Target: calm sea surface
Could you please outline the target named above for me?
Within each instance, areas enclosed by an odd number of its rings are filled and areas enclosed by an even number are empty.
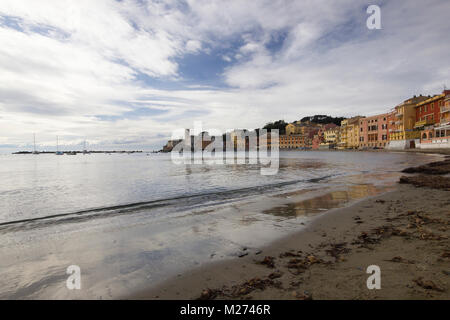
[[[398,153],[372,152],[281,152],[279,173],[272,176],[261,175],[259,165],[175,165],[168,154],[97,154],[72,156],[38,155],[0,155],[0,298],[84,298],[105,299],[123,297],[139,289],[152,286],[187,269],[209,262],[246,254],[257,254],[260,247],[290,232],[301,230],[303,224],[319,213],[383,191],[398,180],[398,171],[405,167],[431,161],[438,156]],[[66,286],[66,268],[71,265],[79,265],[82,275],[82,290],[68,290]]]

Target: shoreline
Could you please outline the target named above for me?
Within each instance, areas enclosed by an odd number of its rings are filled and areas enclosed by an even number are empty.
[[[434,149],[430,148],[431,149],[419,149],[413,148],[415,149],[363,149],[365,150],[359,149],[317,149],[313,150],[313,149],[308,150],[290,149],[279,149],[285,152],[296,152],[300,151],[311,152],[379,152],[402,153],[419,153],[423,154],[446,155],[450,155],[450,149],[443,149],[438,148]]]
[[[133,294],[125,299],[265,299],[269,300],[290,299],[450,299],[449,287],[450,263],[449,238],[450,208],[449,191],[397,184],[394,190],[365,198],[349,206],[330,210],[315,219],[302,230],[278,240],[263,248],[260,253],[208,264],[186,272],[164,282],[153,288]],[[366,286],[367,277],[366,268],[370,265],[379,265],[382,275],[382,290],[369,290]]]

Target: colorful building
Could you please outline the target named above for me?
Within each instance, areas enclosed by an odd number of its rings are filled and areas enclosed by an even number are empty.
[[[388,119],[389,113],[377,115],[369,117],[360,119],[360,127],[359,148],[385,148],[388,143]]]
[[[396,106],[394,110],[394,122],[389,124],[388,122],[389,132],[389,138],[388,136],[389,143],[387,148],[392,149],[402,149],[415,148],[416,144],[420,142],[420,132],[415,128],[416,118],[416,112],[415,108],[417,104],[428,99],[428,98],[421,95],[419,97],[415,96],[412,98],[408,99]]]
[[[340,140],[338,144],[338,149],[357,149],[359,146],[359,139],[360,133],[359,135],[360,120],[365,117],[357,116],[352,118],[341,121],[340,134]]]
[[[312,123],[308,121],[303,122],[297,121],[296,122],[290,123],[285,127],[286,133],[286,135],[299,134],[306,135],[306,136],[312,131],[316,129],[321,126],[318,124]]]
[[[421,130],[420,133],[420,148],[424,149],[439,148],[450,148],[450,90],[444,90],[441,95],[436,95],[417,105],[416,108],[416,114],[417,118],[416,127]]]
[[[306,147],[305,140],[305,136],[300,134],[292,134],[290,135],[280,135],[279,138],[280,144],[279,142],[280,149],[303,149]]]
[[[450,90],[446,90],[441,94],[430,97],[424,101],[417,104],[415,108],[416,116],[416,121],[415,128],[421,130],[428,126],[432,126],[436,124],[436,123],[440,123],[441,115],[441,110],[444,106],[444,102],[446,93],[450,91]]]
[[[341,149],[346,149],[347,145],[347,131],[348,119],[345,119],[341,121],[341,123],[339,135],[339,139],[338,143],[337,148],[343,150]]]
[[[322,141],[319,146],[319,149],[332,149],[336,148],[336,147],[338,140],[339,135],[340,127],[334,124],[328,124],[324,126],[323,131],[323,136]]]
[[[440,124],[443,125],[450,124],[450,93],[446,92],[444,100],[444,105],[445,106],[441,107],[441,119]]]
[[[289,123],[285,128],[286,132],[286,135],[296,135],[302,133],[302,126],[300,124],[294,123]]]
[[[396,113],[395,109],[394,109],[387,113],[387,118],[388,138],[388,142],[390,138],[390,134],[394,131],[395,127],[396,117]]]
[[[319,149],[320,144],[323,142],[322,134],[323,135],[322,129],[318,129],[316,133],[313,136],[311,142],[311,147],[314,151],[315,150]]]

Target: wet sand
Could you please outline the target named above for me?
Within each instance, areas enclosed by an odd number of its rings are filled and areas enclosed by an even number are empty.
[[[152,289],[125,298],[142,299],[449,299],[450,251],[449,229],[450,217],[450,202],[449,191],[398,183],[393,191],[373,196],[348,207],[333,209],[317,218],[303,230],[276,242],[258,252],[253,252],[240,258],[209,264],[182,274]],[[378,265],[381,270],[381,290],[369,290],[365,284],[370,275],[365,272],[369,265]]]

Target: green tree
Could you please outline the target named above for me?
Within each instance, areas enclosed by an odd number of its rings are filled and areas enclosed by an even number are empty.
[[[271,129],[278,129],[280,135],[284,135],[286,133],[285,128],[287,124],[284,120],[277,120],[279,121],[271,122],[268,123],[262,128],[268,130],[270,133]]]

